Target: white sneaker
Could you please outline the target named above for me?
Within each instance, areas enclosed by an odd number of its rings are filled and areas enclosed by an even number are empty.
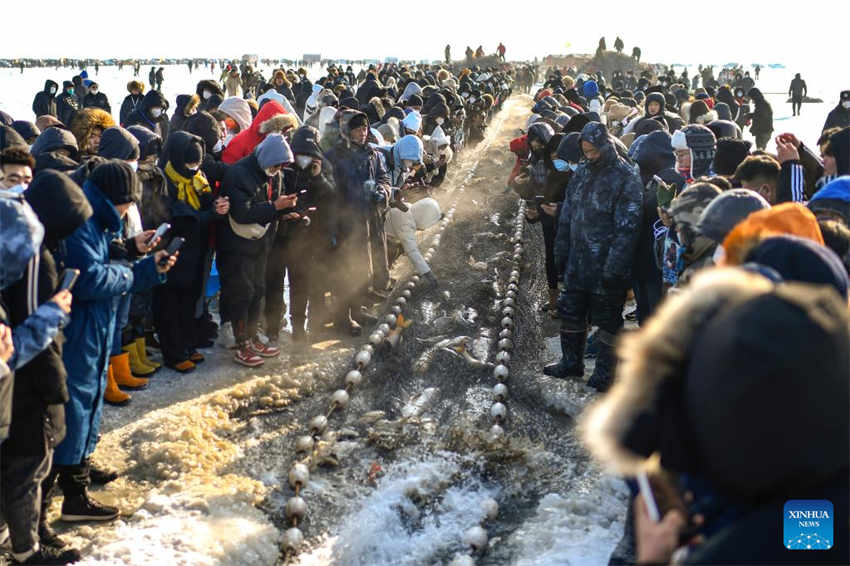
[[[222,324],[219,330],[217,341],[217,345],[227,349],[236,349],[236,344],[235,337],[233,331],[231,322],[227,322]]]

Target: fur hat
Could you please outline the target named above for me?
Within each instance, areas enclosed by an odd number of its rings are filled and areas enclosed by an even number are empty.
[[[697,124],[706,124],[717,119],[717,113],[714,111],[709,109],[708,105],[702,100],[697,100],[690,105],[689,111],[689,122]]]
[[[77,141],[79,147],[84,149],[87,141],[93,130],[97,128],[103,131],[115,125],[115,123],[111,115],[102,109],[96,108],[85,108],[76,112],[72,120],[70,129]]]
[[[137,90],[140,94],[144,94],[145,88],[145,84],[140,81],[136,80],[132,80],[127,83],[127,91],[131,94],[133,90]]]

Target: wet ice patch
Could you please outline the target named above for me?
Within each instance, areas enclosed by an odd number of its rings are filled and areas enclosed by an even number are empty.
[[[416,462],[405,462],[388,468],[385,476],[379,480],[376,490],[349,512],[337,535],[323,540],[319,546],[301,556],[298,563],[302,565],[325,564],[328,557],[336,564],[368,564],[372,566],[391,566],[441,563],[463,548],[462,535],[469,528],[479,524],[484,517],[480,502],[498,495],[498,491],[475,478],[456,479],[461,471],[461,459],[455,454],[437,454]]]
[[[607,563],[610,556],[623,534],[623,520],[627,503],[628,491],[624,483],[608,476],[597,476],[586,490],[572,492],[568,495],[548,494],[540,500],[535,514],[510,536],[506,543],[518,547],[516,566],[572,566],[581,565],[594,566]]]

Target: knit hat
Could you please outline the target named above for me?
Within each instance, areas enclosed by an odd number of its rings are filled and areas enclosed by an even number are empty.
[[[340,107],[344,108],[348,108],[358,110],[360,105],[358,100],[354,97],[344,97],[339,102]]]
[[[785,281],[792,281],[832,286],[842,298],[847,298],[849,285],[847,272],[838,256],[829,248],[807,239],[788,235],[767,238],[747,254],[746,262],[752,262],[770,267],[777,271]]]
[[[133,161],[138,160],[140,154],[138,141],[129,131],[119,126],[114,126],[104,130],[101,136],[98,149],[98,155],[108,159],[119,159],[127,161]]]
[[[582,88],[582,92],[586,98],[593,98],[599,95],[599,88],[597,82],[593,80],[588,80],[583,83]]]
[[[293,162],[293,156],[290,148],[284,137],[278,133],[271,133],[253,150],[256,157],[261,168],[266,169],[274,166]]]
[[[808,204],[808,208],[817,216],[821,213],[825,212],[840,216],[846,226],[850,226],[850,176],[845,175],[832,180],[827,184],[812,197]]]
[[[135,172],[127,162],[116,159],[111,159],[97,166],[92,172],[88,179],[92,183],[115,205],[127,204],[139,200],[140,196],[139,183]]]
[[[366,114],[358,111],[357,113],[353,115],[348,122],[348,130],[349,132],[360,127],[369,125],[368,116],[367,118]]]
[[[159,155],[162,150],[162,141],[160,137],[149,129],[139,125],[133,125],[126,130],[133,135],[138,142],[139,154],[139,159],[142,160],[152,155]]]
[[[696,225],[698,232],[718,243],[722,242],[730,231],[739,223],[752,213],[770,207],[767,201],[760,195],[754,191],[743,189],[732,189],[713,199],[703,211]]]
[[[692,228],[697,226],[701,214],[711,202],[721,194],[721,190],[714,185],[709,183],[694,183],[688,187],[672,200],[671,207],[671,211],[674,221],[677,225],[684,225]]]
[[[420,107],[424,105],[422,97],[417,94],[413,94],[408,98],[406,102],[406,106],[415,107]]]
[[[825,244],[817,220],[811,211],[798,203],[783,203],[776,206],[751,213],[746,219],[738,224],[726,237],[723,242],[723,247],[726,253],[726,262],[730,265],[739,265],[745,262],[746,255],[765,238],[777,235],[788,234],[807,238],[821,245]]]
[[[671,144],[674,150],[680,150],[689,149],[691,153],[691,178],[697,178],[708,174],[716,153],[716,140],[712,131],[705,126],[698,124],[691,124],[673,134]]]
[[[22,146],[27,147],[28,144],[18,132],[10,126],[0,125],[0,150],[6,149],[7,147],[14,146]]]
[[[740,163],[749,155],[752,145],[751,141],[726,138],[718,140],[713,165],[714,172],[719,175],[732,176]]]

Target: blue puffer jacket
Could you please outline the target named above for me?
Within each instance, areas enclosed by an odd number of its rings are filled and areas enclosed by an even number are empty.
[[[109,262],[109,244],[120,232],[121,220],[116,209],[97,186],[88,181],[83,185],[83,190],[93,210],[92,217],[60,244],[58,259],[62,267],[80,269],[80,275],[74,289],[71,322],[64,331],[66,339],[63,352],[63,359],[68,374],[67,383],[70,399],[65,405],[67,434],[56,450],[55,461],[57,465],[78,465],[94,451],[98,436],[102,411],[108,361],[116,320],[114,296],[143,291],[165,281],[165,276],[157,273],[154,258],[149,257],[137,262],[130,268]]]

